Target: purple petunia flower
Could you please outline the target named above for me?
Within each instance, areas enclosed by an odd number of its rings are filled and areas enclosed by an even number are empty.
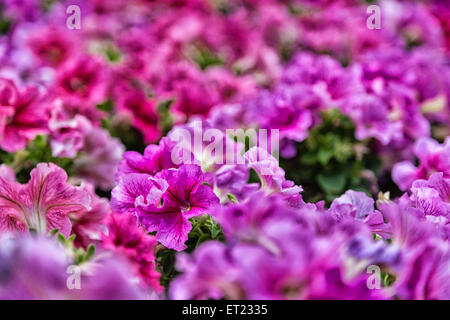
[[[414,146],[414,154],[419,160],[419,168],[409,161],[405,161],[395,164],[392,171],[392,177],[395,183],[399,186],[401,190],[408,190],[416,179],[426,179],[434,172],[442,172],[444,177],[446,178],[450,176],[450,138],[447,138],[442,145],[430,138],[419,138]]]

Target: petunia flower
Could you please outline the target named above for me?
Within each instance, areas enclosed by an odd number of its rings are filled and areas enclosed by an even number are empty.
[[[245,153],[244,158],[248,167],[253,169],[257,173],[261,183],[261,190],[264,190],[268,194],[279,192],[285,196],[286,200],[295,207],[299,207],[304,203],[300,194],[303,190],[302,186],[297,186],[291,181],[285,179],[285,172],[279,165],[278,161],[270,154],[265,150],[259,147],[253,147]]]
[[[117,212],[126,213],[133,215],[136,215],[136,208],[139,206],[148,206],[152,205],[159,206],[161,202],[163,194],[165,193],[168,188],[168,183],[163,179],[158,179],[146,174],[131,173],[124,176],[116,187],[111,191],[111,208]]]
[[[96,58],[86,55],[79,56],[76,56],[69,60],[58,69],[55,86],[55,90],[61,95],[80,102],[89,103],[99,103],[105,100],[106,91],[105,72],[101,62]]]
[[[97,196],[93,185],[89,183],[84,183],[83,186],[84,190],[90,195],[91,201],[89,209],[83,209],[72,212],[68,215],[72,224],[72,233],[76,236],[73,243],[78,247],[86,248],[91,244],[97,244],[101,239],[101,235],[105,232],[106,228],[104,220],[111,212],[110,205],[108,199]]]
[[[84,136],[83,146],[78,157],[74,161],[74,175],[87,181],[104,190],[112,188],[114,185],[115,176],[125,148],[124,147],[119,139],[111,137],[108,131],[102,128],[91,126]]]
[[[143,173],[153,175],[164,169],[175,168],[179,167],[172,160],[172,152],[176,144],[177,143],[164,136],[158,145],[150,145],[145,148],[143,156],[136,151],[128,151],[123,154],[123,159],[120,163],[117,172],[116,181],[118,181],[127,174],[132,173]]]
[[[160,274],[156,271],[154,250],[157,244],[156,238],[146,233],[143,228],[139,227],[136,217],[128,214],[117,214],[115,213],[107,216],[105,222],[108,226],[107,233],[102,235],[102,246],[106,249],[111,250],[125,257],[131,264],[134,268],[135,275],[147,286],[157,292],[161,292],[163,288],[159,283]]]
[[[114,92],[117,96],[117,111],[130,117],[130,120],[133,126],[141,132],[143,136],[144,143],[152,143],[158,140],[161,136],[160,121],[157,111],[157,102],[147,97],[143,91],[135,89],[130,89],[125,86],[125,88],[119,87],[119,92]]]
[[[170,299],[178,300],[187,299],[194,299],[199,300],[211,298],[214,299],[219,299],[225,296],[236,299],[241,298],[242,293],[238,281],[239,271],[234,264],[233,260],[224,244],[217,241],[209,241],[202,244],[191,257],[185,253],[181,253],[177,256],[176,267],[184,275],[174,279],[170,286],[169,295]]]
[[[419,160],[419,167],[416,167],[411,161],[403,161],[395,164],[392,170],[392,178],[401,190],[408,190],[416,179],[426,179],[436,172],[442,172],[444,177],[446,178],[450,176],[450,138],[447,138],[442,145],[433,139],[424,137],[417,140],[414,146],[414,154]]]
[[[0,177],[0,205],[2,209],[0,213],[1,220],[0,229],[3,232],[15,232],[13,231],[25,232],[32,230],[39,233],[46,233],[51,230],[56,229],[65,236],[69,236],[72,226],[69,217],[69,213],[76,211],[89,209],[91,200],[89,194],[80,187],[73,186],[67,182],[67,175],[65,171],[52,163],[39,163],[36,168],[31,171],[29,183],[23,185],[9,179],[5,179],[4,175]]]
[[[133,281],[133,276],[128,261],[119,256],[106,251],[81,265],[75,265],[70,251],[52,239],[41,236],[22,235],[13,237],[0,236],[0,256],[2,275],[0,282],[0,298],[8,300],[38,300],[109,299],[113,300],[124,299],[138,299],[149,298],[149,294],[145,293]],[[77,285],[81,286],[70,289],[70,285]]]
[[[420,208],[424,211],[426,215],[441,216],[448,218],[450,218],[450,178],[444,178],[442,171],[434,174],[427,180],[415,180],[411,189],[412,194],[411,197],[416,207]]]
[[[213,192],[210,186],[204,183],[207,178],[202,172],[199,166],[195,165],[183,165],[177,169],[167,169],[160,172],[155,177],[159,179],[163,179],[167,182],[168,187],[163,196],[162,205],[158,206],[153,204],[138,206],[137,209],[139,220],[146,228],[148,232],[157,231],[156,238],[165,246],[179,251],[185,248],[184,242],[188,239],[188,234],[192,227],[188,219],[199,215],[211,213],[210,209],[219,202],[218,198]]]
[[[48,109],[37,87],[27,87],[20,92],[11,80],[0,78],[0,147],[9,152],[14,152],[25,147],[26,144],[38,134],[48,132],[47,125],[49,117]]]

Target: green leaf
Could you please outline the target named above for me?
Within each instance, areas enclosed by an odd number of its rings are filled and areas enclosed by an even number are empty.
[[[97,104],[97,109],[101,111],[109,112],[113,110],[113,103],[112,101],[108,99],[101,103]]]
[[[51,230],[50,229],[49,234],[51,236],[53,236],[57,234],[59,230],[58,228],[55,228]]]
[[[77,235],[73,234],[71,235],[67,238],[67,242],[73,243],[74,240],[76,236]]]
[[[317,177],[317,181],[321,187],[326,193],[333,194],[341,194],[344,190],[346,183],[346,173],[342,171],[339,171],[331,174],[319,173]]]
[[[64,236],[60,233],[58,233],[57,236],[58,241],[59,241],[63,244],[65,245],[66,244],[66,240]]]
[[[239,202],[238,201],[234,195],[230,193],[227,193],[227,196],[230,201],[230,202],[235,203]]]
[[[333,151],[328,149],[323,148],[325,149],[320,149],[317,155],[317,158],[319,161],[323,166],[327,165],[333,156]]]
[[[86,252],[86,253],[83,260],[86,261],[87,261],[93,256],[94,256],[96,250],[94,245],[92,244],[90,244],[87,249]]]

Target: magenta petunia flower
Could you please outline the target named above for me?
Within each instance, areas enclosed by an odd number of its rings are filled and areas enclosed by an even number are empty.
[[[28,40],[28,45],[41,63],[57,68],[69,59],[72,50],[76,50],[75,45],[76,43],[72,33],[68,30],[64,28],[58,28],[54,26],[40,28],[35,32],[31,36]]]
[[[172,152],[176,144],[177,143],[166,137],[163,137],[158,145],[151,145],[147,146],[142,155],[134,151],[128,151],[123,154],[124,159],[120,162],[116,178],[117,182],[125,175],[131,173],[145,173],[150,175],[154,175],[164,169],[174,168],[179,167],[172,160]]]
[[[35,87],[28,87],[21,91],[19,91],[11,80],[0,78],[0,147],[9,152],[14,152],[25,147],[26,143],[33,139],[38,134],[48,132],[47,125],[49,117],[48,108],[40,95],[39,90]]]
[[[104,220],[111,212],[109,201],[105,198],[101,198],[95,194],[95,190],[93,185],[89,183],[85,183],[83,187],[89,194],[91,199],[90,208],[76,211],[69,213],[69,217],[72,224],[72,233],[76,236],[73,243],[78,247],[87,248],[91,243],[94,244],[98,243],[101,239],[101,234],[105,232],[106,228]]]
[[[77,56],[69,60],[63,65],[58,70],[56,78],[55,90],[62,96],[66,96],[77,101],[88,103],[100,103],[104,101],[106,94],[105,70],[99,59],[85,55]]]
[[[163,179],[158,179],[146,174],[131,173],[124,176],[116,187],[111,191],[111,205],[112,209],[118,212],[131,214],[132,215],[136,215],[136,208],[139,206],[148,206],[152,205],[159,206],[163,195],[166,191],[168,187],[168,183]]]
[[[192,227],[188,219],[199,215],[211,213],[210,208],[219,203],[218,197],[214,194],[210,186],[204,183],[206,179],[199,166],[195,165],[183,165],[177,169],[167,169],[160,172],[155,177],[160,179],[164,179],[169,185],[163,196],[162,205],[142,205],[137,207],[138,216],[141,223],[146,227],[148,232],[157,231],[156,238],[165,246],[179,251],[185,248],[184,242],[188,239],[188,234]]]
[[[157,109],[157,103],[154,99],[149,99],[142,90],[130,89],[127,87],[123,88],[119,87],[120,88],[119,92],[114,92],[117,96],[117,104],[118,102],[117,110],[119,113],[123,113],[130,118],[131,124],[142,133],[143,137],[144,143],[152,143],[158,140],[161,136],[160,121]]]
[[[72,226],[68,215],[72,212],[89,209],[91,199],[88,193],[80,187],[73,186],[67,182],[67,175],[65,171],[52,163],[40,163],[36,168],[31,171],[29,183],[23,185],[14,181],[10,180],[12,173],[8,174],[9,179],[4,175],[0,177],[0,204],[2,208],[0,215],[1,219],[0,228],[1,232],[25,232],[29,230],[33,230],[39,233],[46,233],[51,230],[57,228],[64,236],[69,236]]]
[[[127,258],[135,270],[135,274],[139,277],[144,284],[157,292],[161,292],[163,288],[159,283],[160,274],[156,271],[155,260],[155,255],[154,251],[157,241],[155,237],[147,234],[143,229],[138,226],[136,218],[134,216],[126,214],[117,214],[115,213],[107,216],[105,222],[108,226],[107,233],[102,236],[102,246],[106,249],[111,250]]]

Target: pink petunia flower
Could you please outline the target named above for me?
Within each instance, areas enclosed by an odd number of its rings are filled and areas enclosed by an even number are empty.
[[[101,198],[95,194],[95,190],[93,185],[89,183],[85,183],[83,187],[90,196],[91,200],[90,208],[86,209],[84,208],[80,210],[72,212],[69,215],[72,225],[72,234],[75,234],[74,244],[78,247],[87,248],[91,243],[96,244],[101,240],[101,235],[107,230],[104,221],[105,217],[111,214],[111,210],[109,202],[107,198]]]
[[[138,226],[137,221],[135,217],[127,214],[119,214],[115,213],[107,216],[106,221],[108,228],[108,234],[102,236],[102,246],[107,249],[117,252],[127,258],[135,270],[135,274],[149,287],[157,292],[161,292],[163,288],[159,283],[160,274],[155,270],[155,257],[154,250],[158,242],[155,237],[147,234],[144,229]]]
[[[39,233],[45,233],[56,228],[66,237],[70,234],[72,227],[68,214],[77,210],[88,209],[91,201],[89,194],[81,188],[67,183],[67,175],[65,171],[52,163],[39,163],[36,168],[31,171],[29,183],[23,185],[12,180],[13,174],[12,169],[2,168],[3,173],[0,177],[0,232],[26,232],[29,230],[33,230]]]
[[[47,124],[49,116],[47,107],[42,100],[39,92],[36,87],[28,87],[20,92],[11,80],[0,78],[0,147],[9,152],[14,152],[25,147],[26,143],[34,138],[37,134],[47,132]]]

